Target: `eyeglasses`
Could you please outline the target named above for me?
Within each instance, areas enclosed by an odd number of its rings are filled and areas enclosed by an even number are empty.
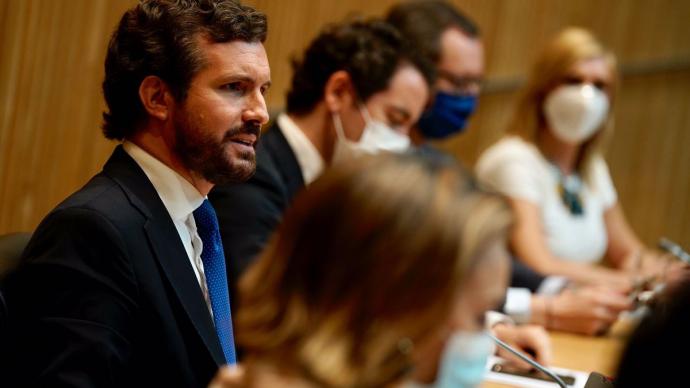
[[[453,89],[452,94],[463,95],[477,93],[482,89],[483,79],[476,77],[463,77],[457,76],[447,71],[442,69],[438,69],[437,72],[438,77],[448,82],[452,85]]]

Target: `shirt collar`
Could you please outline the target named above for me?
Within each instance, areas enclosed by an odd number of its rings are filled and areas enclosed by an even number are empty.
[[[320,153],[309,139],[291,118],[287,114],[283,113],[278,116],[277,121],[279,127],[293,151],[301,170],[305,185],[308,185],[316,179],[322,173],[325,168],[325,163]]]
[[[154,187],[167,210],[173,220],[186,220],[192,212],[202,204],[205,198],[191,183],[169,167],[135,144],[129,141],[123,141],[123,148],[135,161],[142,169]]]

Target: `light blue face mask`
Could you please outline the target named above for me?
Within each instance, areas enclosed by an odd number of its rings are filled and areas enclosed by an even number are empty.
[[[494,343],[486,332],[466,332],[458,331],[450,337],[446,344],[439,368],[439,372],[434,387],[439,388],[474,388],[479,387],[483,380],[485,373],[487,360],[490,355],[494,353],[495,347]]]

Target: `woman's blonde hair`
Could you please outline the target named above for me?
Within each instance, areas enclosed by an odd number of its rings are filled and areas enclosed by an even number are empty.
[[[448,163],[409,156],[390,155],[362,159],[334,167],[298,196],[266,249],[257,262],[240,281],[240,306],[235,320],[238,344],[246,353],[249,364],[255,361],[267,363],[287,373],[302,375],[322,387],[381,386],[400,378],[410,367],[409,345],[428,335],[446,321],[463,277],[479,253],[488,243],[505,238],[511,218],[505,202],[498,197],[477,191],[462,171]]]
[[[566,80],[573,66],[581,61],[597,58],[604,59],[609,68],[612,78],[609,95],[610,104],[608,117],[594,136],[584,143],[576,162],[576,169],[587,181],[591,177],[591,162],[594,156],[603,153],[605,143],[613,129],[613,102],[618,81],[618,76],[615,57],[612,52],[606,50],[598,40],[588,31],[582,28],[570,27],[560,32],[544,49],[533,66],[528,80],[519,97],[515,112],[508,128],[508,134],[517,135],[526,141],[538,145],[537,140],[539,133],[545,126],[545,118],[543,112],[544,101],[549,92]]]

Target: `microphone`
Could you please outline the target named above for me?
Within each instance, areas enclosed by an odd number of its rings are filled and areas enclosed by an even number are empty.
[[[526,355],[510,346],[504,342],[493,335],[489,333],[489,337],[498,345],[502,348],[513,354],[522,360],[526,362],[541,372],[548,376],[562,388],[567,388],[567,386],[563,380],[558,376],[554,373],[545,367],[536,362]]]
[[[658,243],[658,247],[663,250],[687,264],[690,264],[690,254],[684,250],[681,246],[666,238],[662,237]]]

